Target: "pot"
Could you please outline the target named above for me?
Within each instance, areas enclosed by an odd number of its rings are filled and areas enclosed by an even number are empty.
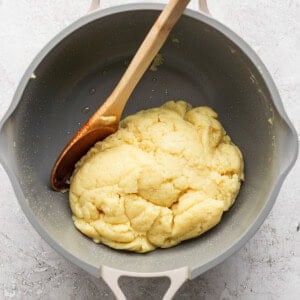
[[[60,33],[45,46],[27,69],[16,91],[12,103],[0,125],[0,161],[8,174],[19,202],[28,219],[39,233],[51,246],[68,259],[93,275],[104,279],[119,299],[125,298],[118,284],[119,276],[148,277],[167,276],[172,281],[164,299],[170,299],[186,279],[192,279],[226,259],[248,241],[258,229],[272,208],[284,179],[295,162],[299,150],[295,131],[285,112],[275,85],[264,65],[251,48],[231,30],[209,16],[205,1],[199,1],[204,12],[200,13],[187,9],[160,52],[164,60],[157,70],[147,72],[135,90],[124,112],[124,116],[149,107],[158,106],[167,100],[185,99],[194,106],[209,105],[219,113],[219,118],[233,140],[241,148],[245,161],[246,179],[233,207],[224,215],[220,224],[202,236],[169,249],[160,249],[146,255],[116,251],[105,246],[96,244],[75,229],[71,216],[67,194],[58,193],[51,190],[49,180],[51,169],[62,148],[92,113],[110,93],[154,21],[164,6],[148,3],[120,6],[92,12],[78,20]],[[92,9],[96,7],[99,1],[93,1]]]

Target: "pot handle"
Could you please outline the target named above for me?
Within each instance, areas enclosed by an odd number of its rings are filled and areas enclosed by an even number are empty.
[[[133,277],[153,278],[154,277],[169,277],[171,282],[169,287],[162,300],[170,300],[175,294],[181,286],[189,277],[189,272],[187,267],[185,267],[173,270],[161,272],[151,273],[141,273],[124,271],[112,268],[106,266],[102,266],[100,272],[103,279],[111,289],[115,295],[118,300],[126,300],[126,298],[120,287],[118,282],[120,277],[124,276]]]
[[[198,0],[199,4],[199,8],[200,12],[204,13],[208,15],[210,15],[209,8],[208,10],[207,0]],[[92,0],[88,12],[91,12],[96,10],[100,8],[100,0]]]
[[[92,0],[89,8],[88,12],[92,12],[100,8],[100,0]]]
[[[208,15],[211,15],[209,9],[208,10],[207,0],[198,0],[199,2],[199,8],[200,12],[204,13]]]

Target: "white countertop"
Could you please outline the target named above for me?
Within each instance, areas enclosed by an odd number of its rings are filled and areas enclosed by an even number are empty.
[[[248,300],[265,299],[299,299],[300,290],[300,166],[299,160],[286,180],[271,213],[255,236],[237,253],[218,266],[184,285],[177,294],[176,299],[244,299]],[[0,165],[0,299],[113,299],[112,294],[103,281],[93,277],[64,259],[45,243],[28,222],[19,206],[6,173]],[[227,25],[241,36],[255,49],[266,65],[274,79],[281,94],[284,106],[299,135],[300,127],[300,0],[209,0],[212,14],[219,20]],[[85,13],[89,4],[89,0],[0,0],[0,119],[3,115],[11,102],[13,94],[24,71],[39,50],[58,32]],[[130,279],[131,299],[154,299],[158,289],[157,280],[134,280]],[[113,1],[103,0],[103,7],[137,1]],[[196,9],[196,0],[190,5]]]

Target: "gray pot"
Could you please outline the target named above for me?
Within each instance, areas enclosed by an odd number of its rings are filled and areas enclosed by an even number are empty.
[[[169,299],[186,279],[192,279],[226,259],[250,239],[270,212],[283,181],[295,162],[299,150],[295,131],[284,110],[277,90],[266,68],[251,48],[233,32],[208,15],[187,10],[172,32],[166,44],[161,51],[165,61],[156,72],[148,71],[136,89],[127,106],[124,114],[133,113],[144,108],[160,105],[168,99],[185,99],[195,106],[209,105],[219,113],[219,118],[234,141],[242,150],[245,160],[246,179],[234,206],[224,215],[221,224],[201,237],[183,243],[173,248],[155,251],[145,255],[116,251],[105,246],[96,244],[76,230],[73,224],[68,203],[68,195],[52,191],[49,184],[49,175],[54,162],[61,150],[73,134],[110,93],[163,6],[156,4],[137,4],[121,6],[95,12],[83,17],[57,35],[37,56],[28,68],[18,87],[11,105],[0,125],[0,160],[10,178],[20,204],[29,220],[39,233],[51,246],[68,259],[95,276],[102,276],[120,300],[123,296],[118,284],[118,278],[123,275],[143,277],[168,276],[171,280],[171,285],[164,299]]]

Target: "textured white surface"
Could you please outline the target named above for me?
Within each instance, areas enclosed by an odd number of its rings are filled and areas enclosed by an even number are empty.
[[[176,299],[247,299],[299,299],[300,291],[300,183],[300,165],[298,161],[284,184],[272,212],[256,235],[237,253],[220,265],[192,281],[185,284],[177,294]],[[43,241],[31,226],[20,209],[6,173],[0,168],[0,299],[114,299],[107,286],[101,280],[94,278],[58,255]],[[300,135],[300,0],[210,0],[212,14],[240,35],[255,49],[266,65],[275,80],[287,112]],[[89,0],[0,0],[0,118],[4,115],[19,81],[26,68],[37,53],[51,38],[66,26],[84,14],[89,4]],[[127,283],[129,299],[156,299],[160,289],[160,280],[129,280]],[[103,7],[112,5],[137,1],[113,1],[103,0]],[[194,0],[191,8],[197,8]]]

